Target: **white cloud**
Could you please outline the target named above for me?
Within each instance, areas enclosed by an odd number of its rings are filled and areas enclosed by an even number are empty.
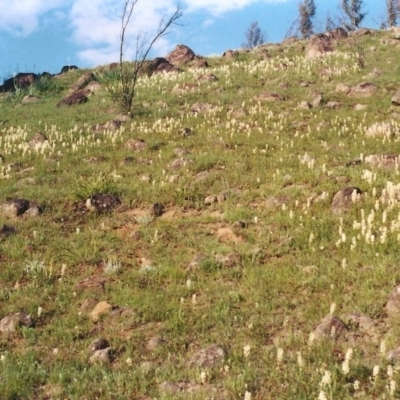
[[[32,33],[38,29],[40,17],[49,11],[62,8],[68,6],[71,0],[13,0],[7,2],[7,5],[1,7],[0,20],[0,31],[3,30],[21,36],[26,36]]]
[[[64,23],[72,32],[71,39],[78,48],[78,55],[81,61],[91,66],[111,62],[118,60],[119,35],[121,28],[122,0],[8,0],[7,7],[2,7],[0,15],[0,30],[7,31],[20,36],[26,36],[47,25]],[[124,54],[124,59],[133,59],[135,56],[137,35],[146,33],[149,40],[153,38],[163,17],[171,15],[176,10],[177,0],[138,0],[133,12],[126,38],[126,50]],[[290,0],[181,0],[184,16],[183,20],[189,21],[191,12],[200,11],[208,13],[203,24],[203,28],[212,23],[225,12],[240,9],[255,3],[275,3],[284,2]],[[154,46],[154,50],[151,55],[163,56],[172,49],[172,35],[161,38]]]
[[[121,1],[115,0],[75,0],[70,15],[71,26],[73,31],[73,40],[82,50],[78,52],[81,60],[91,65],[102,64],[109,62],[117,61],[119,57],[118,48],[120,40],[122,7]],[[135,6],[127,32],[124,59],[134,59],[136,52],[136,47],[138,34],[140,38],[140,41],[153,38],[164,15],[171,15],[174,9],[174,5],[172,0],[164,0],[162,6],[139,1]],[[161,38],[154,46],[155,51],[165,51],[170,46],[166,38]]]
[[[186,0],[184,4],[187,4],[188,12],[199,10],[204,10],[214,15],[218,16],[229,11],[238,10],[255,3],[283,3],[289,0]]]

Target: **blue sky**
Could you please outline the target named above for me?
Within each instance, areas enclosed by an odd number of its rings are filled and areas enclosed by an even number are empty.
[[[64,65],[76,65],[81,68],[97,66],[118,60],[118,46],[120,27],[120,18],[124,0],[0,0],[0,81],[11,76],[15,72],[43,72],[58,73]],[[181,0],[180,4],[184,14],[179,21],[182,25],[174,27],[169,35],[162,38],[154,47],[151,57],[164,56],[178,44],[186,44],[197,54],[206,56],[222,54],[225,50],[239,48],[245,39],[245,32],[252,21],[258,21],[269,42],[280,42],[297,16],[299,0]],[[132,20],[125,57],[128,61],[134,57],[136,36],[147,32],[150,38],[164,15],[171,15],[177,4],[176,0],[138,0]],[[317,32],[324,29],[327,13],[333,18],[340,16],[340,0],[314,0],[318,11],[314,21]],[[369,12],[362,25],[377,28],[385,18],[385,0],[364,0],[364,9]]]

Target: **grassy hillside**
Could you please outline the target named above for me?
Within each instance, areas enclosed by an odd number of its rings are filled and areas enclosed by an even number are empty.
[[[399,258],[400,231],[399,140],[400,109],[390,101],[398,88],[399,48],[393,31],[374,31],[369,34],[337,41],[334,52],[309,61],[304,54],[306,42],[296,41],[238,54],[234,59],[210,58],[208,69],[193,69],[183,66],[184,72],[154,75],[139,80],[133,118],[113,128],[99,126],[115,119],[119,112],[111,102],[104,87],[114,78],[104,67],[93,70],[102,88],[84,104],[60,108],[55,107],[85,70],[72,71],[30,89],[0,95],[0,325],[0,398],[7,399],[379,399],[400,397],[399,354],[390,351],[400,346],[400,304],[393,291],[400,279]],[[122,203],[105,213],[90,212],[85,203],[99,193],[115,195]],[[14,217],[13,199],[28,199],[31,210]],[[353,88],[366,81],[376,91],[367,97]],[[40,97],[37,103],[21,103],[27,93]]]

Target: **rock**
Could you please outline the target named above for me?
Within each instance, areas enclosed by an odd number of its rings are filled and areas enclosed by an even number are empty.
[[[313,100],[312,98],[311,104],[313,108],[320,106],[324,101],[322,93],[317,91],[314,91],[313,96]]]
[[[357,104],[354,106],[354,110],[358,111],[362,111],[367,109],[367,105],[361,104]]]
[[[157,335],[155,336],[154,336],[148,341],[146,345],[146,349],[150,351],[154,351],[158,349],[164,344],[166,343],[166,341],[162,336],[158,335]]]
[[[82,291],[88,289],[92,292],[97,290],[104,291],[104,287],[108,280],[108,278],[102,277],[95,275],[96,276],[91,276],[86,278],[79,282],[75,285],[75,290],[78,291]]]
[[[80,90],[86,87],[91,82],[96,80],[96,76],[91,72],[87,72],[78,79],[70,88],[70,93],[72,93]]]
[[[70,71],[77,70],[78,68],[77,66],[73,65],[65,65],[67,66],[63,66],[60,72],[62,74],[66,73]]]
[[[168,166],[169,169],[177,170],[187,166],[191,163],[192,163],[192,161],[187,159],[181,158],[180,159],[176,159],[171,162]]]
[[[194,103],[190,109],[190,112],[197,113],[206,113],[211,111],[215,109],[215,106],[212,105],[208,103]]]
[[[349,94],[351,90],[351,87],[348,85],[344,84],[340,82],[341,83],[337,83],[335,90],[336,94],[337,93]]]
[[[178,384],[173,382],[167,381],[163,381],[159,386],[159,390],[160,394],[176,394],[183,391],[182,387]]]
[[[177,383],[169,381],[163,381],[159,386],[159,392],[163,399],[164,395],[175,396],[179,396],[179,398],[183,395],[190,399],[194,395],[196,399],[198,398],[204,399],[227,400],[229,397],[226,391],[219,389],[217,386],[206,383],[198,384],[200,383],[182,382]]]
[[[378,88],[377,86],[371,83],[367,82],[363,82],[352,88],[348,95],[350,97],[370,97],[374,95],[377,92]]]
[[[197,55],[196,57],[191,64],[191,68],[197,69],[201,69],[208,68],[209,66],[208,61],[202,58],[197,58]],[[211,75],[213,74],[208,74]]]
[[[177,67],[169,62],[167,59],[159,57],[158,57],[153,60],[148,62],[143,66],[144,70],[145,73],[149,76],[150,76],[154,73],[161,73],[180,72],[181,70]]]
[[[105,301],[100,301],[102,302],[97,303],[95,307],[90,313],[90,317],[93,322],[99,322],[101,318],[108,314],[112,311],[112,305],[109,303]]]
[[[34,95],[27,95],[22,99],[22,103],[25,104],[30,104],[39,102],[40,98]]]
[[[299,109],[308,110],[312,108],[312,105],[308,102],[306,101],[302,101],[298,104],[297,109]]]
[[[105,131],[112,132],[116,132],[122,126],[122,122],[119,120],[112,120],[105,123],[103,123],[97,124],[92,126],[92,129],[96,132],[107,132]]]
[[[195,59],[195,54],[188,46],[182,45],[181,44],[176,46],[176,48],[165,57],[167,61],[174,65],[179,65],[185,63],[186,63]]]
[[[225,352],[222,348],[215,344],[210,346],[199,351],[193,355],[189,363],[193,366],[204,368],[210,368],[214,366],[219,363],[224,361],[226,356]]]
[[[211,205],[217,202],[217,197],[214,195],[209,195],[211,196],[207,196],[204,200],[204,204],[207,205]]]
[[[34,73],[19,73],[14,76],[4,81],[3,85],[0,86],[0,92],[14,92],[17,88],[19,89],[23,89],[27,88],[33,84],[38,79],[38,75]]]
[[[7,237],[16,233],[16,228],[12,226],[4,224],[3,225],[0,230],[0,240],[1,240]]]
[[[256,101],[265,101],[269,102],[278,101],[283,101],[284,99],[284,97],[276,93],[272,92],[266,92],[264,93],[263,93],[253,96],[253,99]]]
[[[1,205],[1,211],[3,216],[14,218],[23,214],[27,211],[30,205],[29,201],[24,199],[14,199],[6,202]]]
[[[194,270],[198,268],[201,264],[201,263],[206,261],[207,260],[207,256],[202,253],[197,253],[189,263],[186,268],[186,270]]]
[[[386,353],[386,357],[387,361],[391,362],[396,361],[394,362],[399,362],[400,360],[400,347],[398,347],[396,348],[391,350]]]
[[[30,315],[23,313],[16,313],[9,316],[4,317],[0,322],[0,332],[10,332],[8,333],[15,332],[19,327],[23,326],[28,327],[32,327],[33,323]]]
[[[143,151],[147,146],[144,140],[140,139],[129,139],[125,144],[125,148],[130,149],[136,151]]]
[[[100,83],[96,81],[92,81],[83,88],[85,90],[87,90],[91,92],[91,93],[95,93],[99,92],[102,88],[101,84]]]
[[[393,137],[397,132],[398,134],[398,129],[395,125],[390,122],[376,122],[368,128],[365,132],[365,136],[368,137],[384,137],[389,138]]]
[[[113,353],[112,349],[109,347],[107,348],[94,351],[93,355],[89,358],[89,363],[92,364],[98,364],[96,363],[103,364],[109,364],[112,362],[113,358]]]
[[[222,57],[228,59],[232,59],[237,58],[239,54],[238,51],[230,50],[228,50],[223,53]]]
[[[359,37],[367,35],[370,35],[372,33],[370,29],[366,28],[361,28],[353,32],[352,33],[354,37]]]
[[[198,79],[199,81],[204,82],[214,82],[218,81],[218,79],[214,74],[208,73],[210,74],[205,74],[200,76]]]
[[[346,30],[340,27],[337,27],[337,28],[330,30],[324,33],[324,34],[332,39],[336,40],[340,39],[344,39],[348,37],[348,34]]]
[[[306,51],[306,58],[310,59],[320,57],[325,55],[330,52],[334,51],[332,40],[330,37],[323,34],[318,34],[312,36],[309,40],[306,46],[305,53]]]
[[[216,231],[216,235],[221,242],[232,242],[236,244],[239,244],[244,242],[243,238],[235,233],[230,227],[223,227],[225,228],[220,228]]]
[[[313,332],[315,336],[315,339],[319,340],[326,339],[332,339],[337,340],[345,336],[348,331],[348,327],[344,323],[343,321],[336,317],[331,315],[327,315],[316,327]]]
[[[347,327],[351,330],[355,329],[364,336],[367,336],[375,341],[378,341],[379,334],[377,330],[375,321],[367,315],[357,312],[353,312],[342,315],[342,319],[345,323]]]
[[[241,263],[241,258],[240,254],[235,252],[232,252],[227,255],[226,256],[218,254],[215,255],[215,259],[221,266],[229,268],[233,267]]]
[[[60,101],[57,105],[58,108],[65,106],[68,106],[81,104],[85,103],[89,101],[88,96],[91,92],[88,90],[79,90],[77,91],[72,93]]]
[[[394,155],[388,154],[390,155],[369,155],[364,157],[364,162],[374,168],[379,168],[396,169],[399,167],[400,163],[400,155]]]
[[[352,204],[359,200],[360,196],[361,196],[362,192],[359,188],[355,187],[347,187],[337,192],[333,199],[332,204],[332,211],[337,214],[339,214],[349,209]]]
[[[208,171],[199,171],[194,177],[194,178],[197,182],[202,181],[206,179],[210,176],[210,172]]]
[[[397,285],[394,289],[390,294],[388,300],[386,304],[386,311],[389,317],[399,317],[400,315],[400,285]]]
[[[109,343],[106,339],[102,338],[98,338],[91,342],[91,343],[88,347],[88,352],[91,353],[92,353],[98,350],[102,350],[110,347]]]
[[[110,211],[121,204],[120,199],[114,195],[105,193],[98,193],[92,195],[86,202],[86,207],[89,211],[98,213],[102,213]]]
[[[31,203],[29,207],[25,212],[23,215],[23,217],[36,217],[42,214],[44,209],[44,207],[43,206],[36,203]]]
[[[397,89],[393,96],[392,95],[391,101],[392,105],[399,106],[400,106],[400,89]]]
[[[37,132],[32,138],[29,142],[29,146],[32,148],[36,149],[42,147],[45,142],[48,142],[48,138],[43,134],[41,132]]]
[[[165,210],[165,206],[161,203],[154,203],[151,207],[150,211],[150,215],[154,215],[152,216],[157,217],[163,216],[161,215],[164,214]]]
[[[326,107],[330,109],[336,109],[340,108],[340,103],[335,101],[329,101],[328,103],[327,101]]]

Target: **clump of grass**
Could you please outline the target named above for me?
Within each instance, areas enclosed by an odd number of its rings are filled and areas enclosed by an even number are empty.
[[[119,195],[119,192],[116,183],[119,178],[115,171],[111,172],[106,172],[102,171],[97,174],[94,174],[88,177],[75,176],[73,181],[72,186],[71,192],[73,197],[78,200],[85,200],[91,197],[93,194],[104,193],[115,195]]]

